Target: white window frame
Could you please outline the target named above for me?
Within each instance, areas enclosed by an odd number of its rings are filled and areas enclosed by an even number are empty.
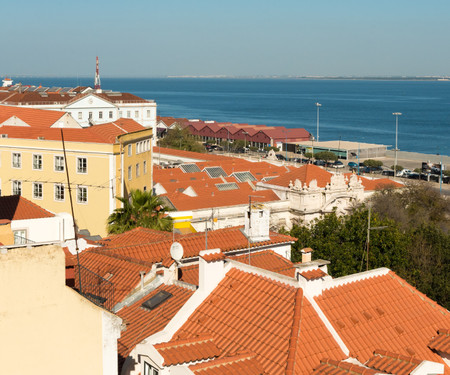
[[[113,117],[113,111],[109,111],[109,119],[112,119]]]
[[[12,183],[12,190],[11,188],[12,195],[17,195],[21,196],[22,194],[22,181],[18,180],[13,180]]]
[[[128,156],[132,156],[132,146],[130,143],[128,146]]]
[[[54,185],[54,200],[58,202],[62,202],[65,201],[65,188],[64,184],[61,184],[59,183]],[[62,199],[61,196],[61,194],[62,195]],[[62,191],[62,194],[61,193]]]
[[[137,110],[135,110],[135,118],[138,118],[139,116],[139,111]]]
[[[147,110],[147,118],[150,118],[151,116],[151,111],[149,110]]]
[[[160,371],[152,365],[147,362],[144,361],[144,368],[143,375],[159,375],[159,373]]]
[[[43,155],[41,154],[33,154],[32,157],[32,169],[35,170],[43,170]],[[35,158],[39,158],[38,157],[40,158],[40,168],[36,168],[35,166],[36,166],[35,162]]]
[[[99,119],[103,119],[103,112],[101,111],[99,111],[98,117]]]
[[[33,198],[34,199],[38,199],[42,200],[43,198],[43,184],[39,182],[33,182],[32,186],[33,192],[32,190]],[[36,189],[37,187],[41,187],[37,189],[40,193],[40,195],[36,195]]]
[[[78,120],[82,120],[82,112],[78,112]]]
[[[82,204],[88,204],[88,187],[86,186],[77,186],[77,203]],[[83,194],[82,196],[81,192],[83,189],[85,192],[84,196]],[[80,197],[84,197],[84,199],[80,199]]]
[[[27,242],[27,230],[25,229],[18,229],[13,231],[14,239],[14,245],[19,245],[26,244]]]
[[[131,111],[129,110],[127,110],[127,118],[131,118]]]
[[[60,155],[55,155],[54,158],[54,171],[57,172],[64,172],[65,170],[65,163],[64,156]],[[60,161],[62,161],[62,165],[58,165],[57,160]],[[59,168],[63,168],[61,169],[57,169],[57,167]]]
[[[13,152],[12,155],[11,164],[12,162],[12,168],[19,169],[21,169],[22,162],[21,153]]]
[[[123,113],[122,113],[121,109],[118,113],[118,117],[121,118],[122,118]]]
[[[87,174],[88,172],[88,166],[87,157],[81,157],[81,156],[76,158],[76,169],[78,174]],[[85,161],[85,170],[80,169],[80,164],[79,164],[82,159],[86,160]]]

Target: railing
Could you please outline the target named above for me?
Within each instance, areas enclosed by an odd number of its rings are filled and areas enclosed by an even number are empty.
[[[106,279],[95,273],[80,264],[79,266],[75,266],[75,288],[86,298],[95,304],[111,311],[114,305],[114,284]],[[81,277],[81,287],[79,280]]]

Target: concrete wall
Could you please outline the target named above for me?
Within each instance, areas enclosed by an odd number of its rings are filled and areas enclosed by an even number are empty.
[[[114,357],[117,357],[117,341],[104,339],[119,336],[120,319],[93,304],[73,290],[65,285],[64,253],[60,247],[52,246],[31,248],[16,248],[0,254],[0,348],[0,372],[6,374],[74,374],[106,374],[104,366],[104,354],[114,364]],[[106,324],[104,314],[112,322]],[[117,366],[115,372],[111,368],[109,374],[117,374]]]

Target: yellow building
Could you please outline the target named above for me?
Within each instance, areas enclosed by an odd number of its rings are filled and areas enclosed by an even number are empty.
[[[38,246],[31,248],[13,248],[0,252],[0,340],[0,358],[1,368],[0,373],[12,375],[33,374],[74,374],[113,375],[118,373],[117,340],[120,336],[122,322],[120,318],[104,309],[93,304],[74,290],[65,285],[65,256],[61,247],[51,246]]]
[[[71,212],[66,170],[67,166],[71,186],[75,220],[79,229],[88,229],[91,234],[106,235],[106,219],[120,203],[115,196],[128,196],[130,189],[148,190],[152,188],[152,148],[151,143],[152,129],[146,128],[131,119],[120,119],[113,122],[86,128],[64,128],[62,132],[58,127],[65,126],[61,118],[70,115],[61,112],[24,108],[0,106],[0,187],[2,195],[21,195],[53,213]],[[64,137],[67,159],[64,158],[62,136]],[[21,120],[12,124],[11,117]]]

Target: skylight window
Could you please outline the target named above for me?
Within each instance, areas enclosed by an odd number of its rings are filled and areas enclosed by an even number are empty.
[[[239,182],[256,181],[257,179],[248,171],[244,172],[235,172],[230,176],[234,176],[237,180]]]
[[[195,164],[183,164],[178,167],[185,173],[191,173],[200,172],[200,168]]]
[[[230,183],[220,183],[215,185],[219,191],[226,191],[239,189],[238,185],[234,182]]]
[[[149,310],[153,310],[167,300],[173,296],[171,293],[164,290],[162,290],[148,300],[144,302],[141,306]]]
[[[202,171],[205,171],[211,179],[212,178],[219,178],[220,176],[227,177],[227,175],[225,171],[220,167],[207,167]]]

